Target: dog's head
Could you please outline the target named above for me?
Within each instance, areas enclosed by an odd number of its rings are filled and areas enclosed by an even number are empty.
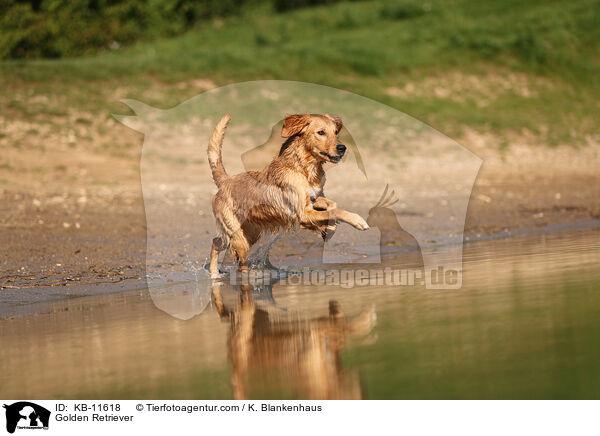
[[[290,115],[285,118],[282,130],[282,137],[286,138],[301,137],[303,145],[308,153],[312,154],[316,158],[322,161],[335,163],[339,162],[346,152],[346,146],[339,141],[338,135],[343,126],[341,118],[336,116],[332,116],[327,114],[322,115],[310,114],[297,114],[295,115]]]

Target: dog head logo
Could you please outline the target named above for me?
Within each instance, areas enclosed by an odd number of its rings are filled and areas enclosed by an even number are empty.
[[[4,405],[6,417],[6,428],[9,433],[14,433],[16,429],[48,429],[51,412],[43,407],[31,402],[21,401],[23,402],[17,402],[10,405]]]
[[[215,222],[211,205],[216,188],[206,156],[207,144],[219,119],[229,112],[231,120],[222,148],[222,163],[228,174],[232,175],[263,168],[279,153],[288,133],[281,122],[288,114],[334,114],[344,121],[338,139],[348,147],[339,163],[328,163],[324,197],[370,221],[370,230],[358,232],[350,225],[339,225],[331,239],[321,243],[319,264],[380,264],[388,249],[392,254],[401,251],[396,239],[400,238],[419,252],[412,263],[423,266],[426,289],[456,289],[461,287],[462,247],[465,218],[472,188],[482,160],[451,139],[421,122],[393,108],[361,96],[337,89],[307,83],[283,81],[255,81],[235,84],[207,91],[171,109],[156,109],[134,100],[123,101],[136,113],[130,116],[115,116],[121,123],[145,134],[140,166],[147,234],[146,245],[146,275],[149,291],[156,306],[181,319],[188,319],[202,312],[210,300],[209,279],[205,268],[213,242]],[[291,252],[287,257],[271,258],[273,266],[294,269],[310,257]],[[452,272],[452,281],[443,280],[446,271]],[[254,250],[259,251],[264,247],[259,240]],[[171,292],[182,286],[181,292]],[[388,184],[388,192],[381,196]]]

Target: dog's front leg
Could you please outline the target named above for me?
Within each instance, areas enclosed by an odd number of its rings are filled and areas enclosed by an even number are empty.
[[[357,214],[337,208],[330,210],[316,210],[313,208],[307,208],[302,215],[300,224],[305,227],[313,227],[326,224],[331,220],[338,222],[338,221],[345,222],[360,230],[367,230],[369,227],[365,220]]]
[[[307,222],[300,222],[301,227],[312,231],[316,233],[320,234],[324,241],[327,241],[333,237],[337,228],[337,224],[335,220],[330,220],[326,222],[320,222],[316,224],[312,224]]]
[[[335,233],[337,229],[337,222],[331,219],[326,223],[321,223],[315,228],[310,229],[319,233],[320,233],[324,241],[327,241],[332,238]],[[337,203],[320,195],[317,199],[312,202],[312,208],[319,211],[323,211],[332,210],[337,208]]]
[[[334,201],[324,197],[325,196],[319,196],[312,204],[313,208],[316,210],[332,210],[337,208],[337,203]]]

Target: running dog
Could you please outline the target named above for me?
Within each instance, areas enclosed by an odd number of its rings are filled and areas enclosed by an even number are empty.
[[[212,243],[209,270],[211,277],[218,277],[218,257],[220,252],[226,249],[231,250],[234,259],[242,269],[246,269],[248,251],[264,232],[274,232],[290,228],[296,224],[320,234],[326,240],[333,235],[337,222],[345,222],[360,230],[365,230],[370,227],[361,216],[338,208],[335,202],[326,198],[323,190],[325,182],[324,163],[339,163],[346,152],[346,146],[338,141],[338,135],[343,126],[341,118],[329,115],[303,114],[290,115],[285,118],[281,136],[286,139],[276,157],[261,171],[251,171],[232,176],[228,175],[222,163],[221,148],[225,132],[231,117],[228,113],[218,122],[210,139],[207,152],[212,175],[218,190],[212,202],[217,228],[217,234]]]

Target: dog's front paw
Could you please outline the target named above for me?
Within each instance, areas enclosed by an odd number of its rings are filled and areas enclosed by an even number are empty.
[[[362,217],[357,214],[351,213],[350,216],[349,223],[354,227],[359,230],[365,230],[369,229],[369,225],[367,223]]]

